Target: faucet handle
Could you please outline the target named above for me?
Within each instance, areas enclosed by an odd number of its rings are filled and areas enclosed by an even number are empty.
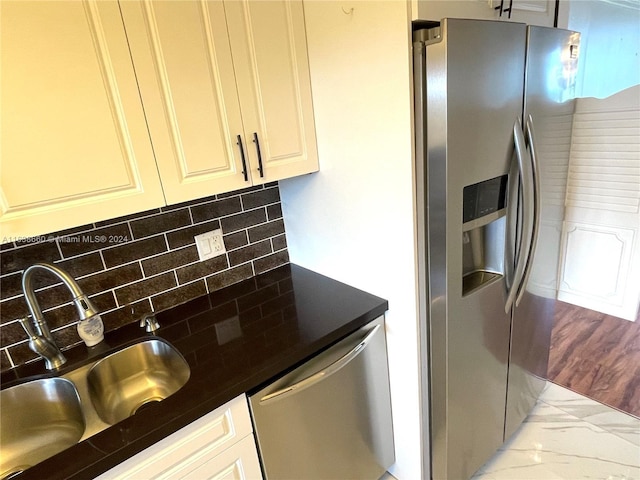
[[[152,312],[143,315],[140,320],[139,324],[141,328],[145,328],[145,332],[153,333],[160,328],[159,322],[157,320],[154,313]]]
[[[45,366],[47,370],[56,370],[62,366],[67,361],[56,344],[44,336],[37,334],[33,326],[30,322],[28,317],[20,318],[19,321],[29,337],[29,348],[43,358],[45,362]]]

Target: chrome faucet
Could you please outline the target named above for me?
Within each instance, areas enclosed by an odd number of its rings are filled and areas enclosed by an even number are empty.
[[[87,319],[97,314],[96,309],[85,294],[81,290],[74,279],[64,270],[51,264],[45,263],[36,263],[26,269],[23,274],[22,281],[22,288],[33,322],[30,323],[28,317],[20,320],[22,326],[30,338],[29,347],[36,353],[43,357],[45,361],[45,365],[48,370],[54,370],[60,368],[66,361],[51,333],[35,295],[32,278],[35,271],[44,270],[53,274],[61,280],[71,292],[81,320]]]
[[[143,315],[140,320],[139,325],[140,327],[145,329],[146,332],[151,333],[155,333],[160,327],[159,323],[156,318],[154,313],[152,312]]]

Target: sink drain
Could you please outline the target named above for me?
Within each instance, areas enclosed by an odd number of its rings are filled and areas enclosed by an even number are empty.
[[[163,400],[163,397],[153,397],[146,399],[138,404],[135,408],[132,409],[132,411],[131,415],[134,415],[146,409],[146,408]]]

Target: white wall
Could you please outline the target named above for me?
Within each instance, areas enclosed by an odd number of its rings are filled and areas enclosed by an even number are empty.
[[[637,85],[605,99],[583,98],[577,100],[573,126],[563,229],[562,254],[558,298],[563,301],[632,321],[636,321],[640,298],[640,87]]]
[[[423,478],[421,470],[421,437],[420,430],[418,352],[412,142],[411,54],[408,3],[399,0],[338,2],[321,0],[304,2],[321,172],[280,182],[280,186],[290,258],[292,262],[387,299],[390,307],[387,317],[387,332],[393,407],[396,462],[391,471],[397,478],[409,480]]]
[[[640,84],[640,1],[610,0],[582,0],[570,2],[568,21],[568,28],[581,32],[580,56],[578,62],[577,97],[594,97],[602,99],[633,86]]]

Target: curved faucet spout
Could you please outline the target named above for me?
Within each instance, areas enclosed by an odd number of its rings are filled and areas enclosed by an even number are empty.
[[[61,280],[67,287],[73,295],[73,300],[79,313],[80,321],[89,318],[97,314],[97,310],[80,288],[74,279],[64,270],[54,265],[46,263],[36,263],[26,269],[23,274],[22,281],[22,287],[29,310],[33,318],[37,333],[53,341],[53,339],[35,294],[33,286],[33,275],[36,270],[44,270],[53,274]]]
[[[33,287],[33,273],[39,270],[44,270],[50,272],[61,280],[73,295],[73,301],[78,311],[81,321],[97,315],[97,311],[86,295],[82,291],[74,279],[64,270],[54,265],[47,263],[36,263],[26,269],[23,274],[22,281],[22,287],[26,302],[33,320],[33,327],[28,324],[28,319],[21,320],[21,324],[30,338],[30,348],[44,358],[47,369],[54,369],[67,362],[57,346],[44,317]]]

